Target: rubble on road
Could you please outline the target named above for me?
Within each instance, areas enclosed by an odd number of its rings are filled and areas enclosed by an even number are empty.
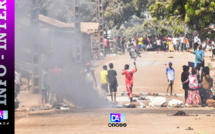
[[[129,94],[125,93],[122,93],[121,96],[127,96]]]
[[[125,108],[146,108],[146,105],[140,102],[131,102],[133,103],[128,103],[122,106]]]
[[[136,108],[136,106],[137,105],[133,104],[127,103],[129,104],[126,104],[122,107],[127,108]]]
[[[191,127],[189,127],[184,130],[195,130]]]
[[[123,106],[121,105],[122,104],[116,103],[111,106],[114,108],[123,108]]]
[[[139,97],[139,95],[135,94],[133,94],[133,97]]]
[[[142,96],[141,96],[137,99],[142,100],[146,100],[146,98]]]
[[[208,99],[206,102],[206,103],[208,106],[209,107],[215,107],[215,100],[212,99]]]
[[[167,102],[165,102],[160,106],[163,107],[167,107],[168,103],[167,105]]]
[[[169,100],[168,107],[172,108],[173,107],[183,107],[183,102],[179,100],[173,99],[170,101]]]
[[[178,111],[177,113],[173,114],[173,116],[189,116],[183,111]]]
[[[63,106],[58,109],[63,110],[70,110],[70,108],[69,107],[65,107]]]
[[[162,104],[166,102],[166,98],[164,97],[146,97],[149,101],[149,106],[152,107],[161,107]]]

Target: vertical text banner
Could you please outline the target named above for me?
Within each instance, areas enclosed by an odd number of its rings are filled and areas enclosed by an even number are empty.
[[[13,134],[14,132],[14,61],[14,46],[15,48],[14,41],[14,34],[15,10],[15,0],[0,0],[0,125],[1,131],[2,133]]]

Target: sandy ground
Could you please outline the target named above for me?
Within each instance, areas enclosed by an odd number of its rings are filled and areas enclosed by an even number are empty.
[[[211,134],[215,133],[214,129],[215,127],[215,108],[200,108],[157,108],[141,109],[137,108],[131,109],[122,108],[92,109],[75,109],[67,111],[51,110],[24,112],[16,112],[15,127],[15,134],[78,134],[99,133],[135,133],[158,134],[197,134],[202,133],[207,134]],[[134,93],[142,93],[146,92],[159,93],[166,93],[167,82],[165,74],[165,69],[169,61],[173,61],[173,66],[176,72],[176,78],[174,84],[174,94],[183,94],[184,92],[181,88],[180,76],[182,71],[182,66],[187,65],[187,61],[194,61],[194,55],[186,52],[170,52],[166,53],[149,52],[142,54],[142,58],[136,59],[138,71],[134,76]],[[96,62],[96,75],[98,83],[100,83],[99,73],[102,69],[102,65],[107,65],[111,62],[113,63],[118,74],[117,78],[119,83],[118,94],[125,92],[124,76],[121,75],[124,64],[130,64],[133,68],[133,60],[129,58],[128,54],[121,56],[109,56],[103,61]],[[40,104],[40,95],[33,95],[28,93],[28,91],[22,91],[19,97],[21,105],[26,106],[24,108]],[[128,127],[116,128],[117,127],[112,128],[108,127],[108,123],[110,123],[110,113],[125,113],[125,119]],[[179,110],[183,110],[190,116],[171,116]],[[206,64],[210,63],[215,64],[208,58],[206,58]],[[193,130],[185,130],[185,129],[192,126]],[[183,101],[183,97],[176,97],[176,98]],[[207,57],[211,54],[207,52],[206,57]],[[168,99],[175,98],[175,97],[168,97]],[[212,70],[210,74],[215,74]]]

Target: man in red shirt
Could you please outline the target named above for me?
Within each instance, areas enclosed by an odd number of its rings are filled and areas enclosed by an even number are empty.
[[[132,102],[132,98],[133,96],[132,92],[133,82],[133,72],[134,74],[137,70],[136,64],[134,61],[135,70],[133,70],[129,69],[129,65],[127,64],[125,65],[124,70],[122,73],[122,75],[125,75],[125,79],[126,87],[128,93],[129,99],[130,97],[130,102]]]

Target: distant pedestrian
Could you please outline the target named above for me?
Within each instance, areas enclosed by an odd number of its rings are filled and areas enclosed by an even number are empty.
[[[138,43],[138,49],[139,51],[142,46],[143,48],[143,38],[142,37],[138,35],[138,39],[137,37]]]
[[[186,49],[187,52],[188,50],[190,46],[189,47],[189,42],[187,36],[184,38],[184,45]]]
[[[97,87],[97,82],[95,76],[94,71],[91,67],[91,64],[90,63],[86,63],[85,76],[85,81],[88,83],[94,83],[95,87]]]
[[[118,84],[116,76],[117,76],[117,72],[113,69],[114,67],[113,63],[110,63],[109,65],[110,69],[108,71],[107,79],[109,86],[110,92],[112,103],[117,103],[116,99],[116,95]]]
[[[197,33],[196,36],[194,38],[194,51],[196,51],[199,44],[199,40],[198,35]]]
[[[125,52],[125,46],[126,42],[126,38],[125,35],[122,39],[121,44],[121,49],[123,55]]]
[[[108,40],[105,36],[104,41],[104,57],[106,57],[107,52],[108,48],[107,50],[108,46]]]
[[[161,39],[159,38],[157,38],[156,43],[157,41],[157,46],[159,51],[161,51],[162,48],[161,43]]]
[[[103,67],[103,71],[100,72],[101,82],[101,88],[107,95],[108,93],[108,87],[107,76],[108,74],[107,67],[105,64]]]
[[[169,86],[170,88],[170,95],[172,95],[173,87],[175,76],[175,71],[173,67],[172,69],[172,62],[169,62],[169,67],[166,68],[166,75],[168,83],[167,92],[166,92],[168,95]]]
[[[211,46],[212,50],[212,59],[214,54],[215,56],[215,42],[214,41],[210,41],[209,44]]]
[[[127,63],[124,67],[124,72],[123,70],[122,75],[125,75],[125,79],[126,87],[128,93],[129,99],[130,97],[130,102],[132,102],[133,94],[132,95],[133,81],[133,75],[136,71],[137,73],[137,69],[135,61],[134,63],[135,69],[129,69],[129,65]]]
[[[47,73],[45,69],[42,70],[41,84],[42,98],[41,97],[42,101],[42,105],[49,103],[48,102],[48,78]]]
[[[183,35],[181,35],[180,40],[180,51],[183,51],[184,49],[184,39]]]
[[[172,40],[174,49],[175,50],[177,50],[177,37],[175,36],[174,35]]]
[[[135,46],[132,41],[130,37],[129,39],[128,45],[128,49],[130,57],[131,58],[133,58],[132,55],[131,49],[134,49]]]

